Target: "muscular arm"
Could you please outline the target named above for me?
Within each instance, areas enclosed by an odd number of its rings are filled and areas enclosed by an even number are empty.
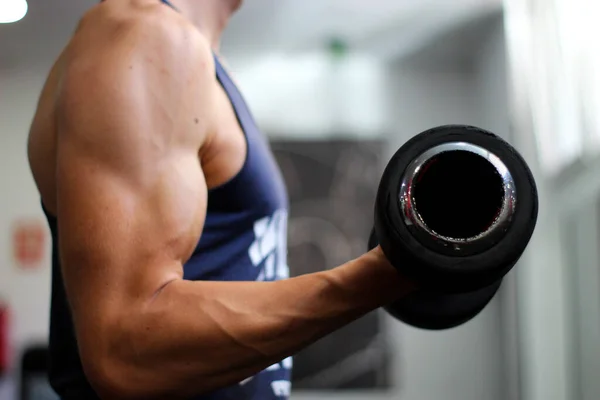
[[[335,269],[277,282],[192,282],[183,280],[183,266],[199,239],[206,214],[207,190],[198,155],[211,130],[213,73],[210,53],[200,37],[185,29],[175,32],[158,22],[151,29],[135,26],[122,32],[119,39],[73,58],[67,67],[59,101],[59,127],[57,181],[57,211],[63,272],[84,369],[94,388],[103,397],[113,399],[136,399],[185,398],[241,381],[372,310],[401,296],[406,287],[378,249]]]

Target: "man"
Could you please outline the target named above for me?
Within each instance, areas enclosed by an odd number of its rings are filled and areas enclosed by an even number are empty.
[[[117,399],[282,399],[289,394],[291,355],[309,344],[357,318],[406,294],[410,289],[377,249],[336,269],[288,279],[286,252],[287,200],[284,185],[265,138],[260,134],[236,87],[214,54],[227,20],[238,7],[240,0],[173,0],[171,5],[157,0],[107,0],[94,7],[81,20],[74,35],[51,70],[40,97],[29,138],[29,160],[53,237],[53,278],[50,341],[51,362],[50,377],[52,386],[64,400]]]

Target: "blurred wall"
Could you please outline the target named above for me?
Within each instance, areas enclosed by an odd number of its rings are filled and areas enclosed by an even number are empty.
[[[45,338],[49,315],[50,249],[48,244],[45,254],[44,267],[36,270],[22,270],[17,268],[13,258],[11,230],[16,220],[34,218],[45,224],[45,220],[40,207],[39,198],[27,163],[26,148],[27,133],[36,104],[38,95],[47,73],[47,66],[39,65],[36,69],[16,71],[0,71],[0,157],[3,166],[0,176],[0,185],[2,192],[0,199],[0,297],[6,297],[12,308],[13,329],[12,334],[17,350],[25,343]]]
[[[600,369],[600,304],[598,297],[600,290],[598,247],[597,205],[600,194],[600,167],[598,109],[600,89],[597,72],[600,66],[594,32],[600,9],[595,2],[556,0],[505,0],[507,35],[511,82],[511,113],[519,146],[529,161],[538,182],[540,210],[536,232],[524,257],[525,268],[519,269],[519,278],[523,392],[527,399],[600,399],[600,381],[597,374]]]
[[[48,65],[37,65],[35,69],[0,71],[0,158],[2,162],[2,170],[0,174],[0,185],[2,192],[0,199],[0,297],[9,303],[11,310],[11,335],[13,344],[11,357],[16,361],[24,347],[30,343],[45,342],[48,327],[49,315],[50,271],[50,243],[47,244],[42,268],[34,270],[19,270],[14,261],[12,247],[12,228],[17,220],[24,218],[28,220],[33,219],[45,223],[44,217],[39,205],[39,198],[28,167],[26,153],[26,141],[29,124],[35,108],[38,95],[47,73]],[[8,382],[0,385],[0,400],[13,400],[13,385]]]
[[[260,124],[271,134],[298,137],[326,137],[340,134],[357,138],[383,136],[389,140],[390,154],[411,136],[433,126],[448,123],[464,123],[482,126],[507,137],[508,122],[502,22],[499,17],[452,35],[439,37],[419,51],[397,60],[383,62],[358,54],[350,54],[345,62],[331,59],[328,54],[318,52],[292,58],[275,55],[260,62],[231,66]],[[505,296],[499,296],[478,318],[466,325],[448,332],[421,332],[389,319],[387,326],[398,355],[395,367],[399,391],[387,394],[367,395],[371,399],[433,400],[506,400],[518,398],[509,390],[515,379],[505,372],[513,365],[502,332],[511,315],[505,315]],[[28,272],[18,271],[12,260],[9,228],[15,219],[21,217],[43,218],[25,157],[26,134],[38,94],[49,66],[51,60],[28,71],[0,71],[0,154],[4,167],[0,180],[3,194],[0,198],[0,294],[8,297],[15,314],[13,334],[17,350],[30,341],[45,340],[48,318],[49,268]],[[340,398],[366,398],[360,393],[352,396],[296,395],[295,399]]]
[[[232,69],[256,118],[265,132],[272,136],[280,136],[309,139],[342,135],[346,137],[366,138],[376,136],[381,136],[389,116],[386,106],[386,91],[390,91],[388,65],[366,54],[350,53],[337,57],[326,50],[294,54],[272,54],[247,63],[241,62],[232,65]]]

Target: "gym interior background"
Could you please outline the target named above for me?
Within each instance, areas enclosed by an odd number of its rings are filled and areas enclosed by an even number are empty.
[[[598,43],[600,6],[587,0],[288,0],[248,0],[233,21],[223,40],[223,52],[258,121],[269,136],[293,192],[297,218],[290,226],[293,245],[290,252],[302,274],[303,257],[325,268],[365,246],[372,215],[373,186],[392,153],[410,137],[428,128],[449,123],[471,124],[491,130],[510,141],[526,157],[539,185],[541,207],[537,230],[519,266],[506,278],[499,294],[480,316],[464,325],[442,333],[414,329],[377,312],[343,333],[349,345],[321,363],[308,351],[301,356],[293,399],[508,400],[596,400],[600,398],[600,237],[600,50]],[[8,332],[8,372],[0,381],[0,400],[24,399],[20,382],[35,376],[35,353],[30,353],[23,373],[25,350],[44,346],[47,330],[50,280],[48,235],[25,155],[26,136],[39,91],[51,62],[92,0],[30,1],[28,13],[18,22],[0,25],[0,188],[0,298],[9,318],[1,323]],[[355,225],[335,221],[323,210],[335,204],[359,216]],[[337,252],[328,255],[320,251],[316,233],[325,235]],[[52,398],[31,388],[29,400]],[[314,183],[316,167],[325,172]]]

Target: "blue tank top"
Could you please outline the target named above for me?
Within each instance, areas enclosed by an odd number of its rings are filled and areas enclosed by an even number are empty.
[[[247,156],[241,171],[227,183],[209,190],[206,220],[201,238],[193,254],[184,266],[184,279],[191,280],[245,281],[269,281],[288,278],[289,274],[287,263],[287,234],[288,200],[284,182],[266,139],[259,130],[240,92],[215,55],[216,78],[227,94],[246,138]],[[49,382],[63,400],[92,400],[97,398],[84,374],[78,351],[71,317],[64,288],[58,251],[58,228],[56,218],[44,209],[52,235],[52,287],[49,347],[50,355]],[[279,400],[289,398],[292,359],[288,358],[256,375],[237,384],[194,399],[194,400]]]

